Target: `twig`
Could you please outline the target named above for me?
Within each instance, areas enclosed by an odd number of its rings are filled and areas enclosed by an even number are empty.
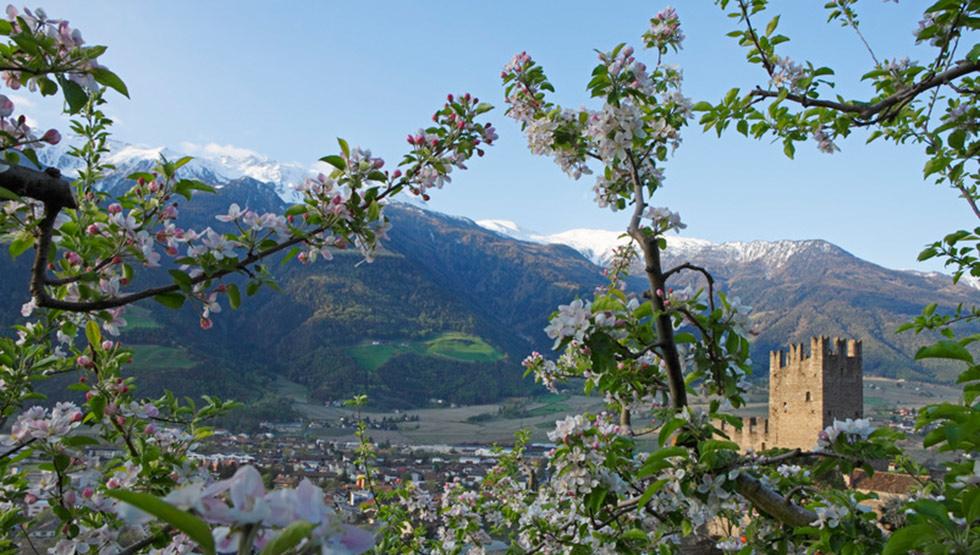
[[[15,454],[24,448],[28,446],[37,441],[37,438],[32,438],[19,444],[8,450],[0,455],[0,459],[6,458]]]

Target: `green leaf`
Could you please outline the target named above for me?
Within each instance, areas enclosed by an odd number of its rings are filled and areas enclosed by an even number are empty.
[[[350,154],[350,150],[347,141],[342,138],[338,137],[337,140],[341,150],[345,157],[349,158]]]
[[[9,200],[16,201],[20,200],[20,196],[6,188],[0,187],[0,200]]]
[[[345,160],[341,156],[335,155],[329,155],[321,158],[320,157],[320,161],[327,163],[342,171],[346,169],[346,164]]]
[[[206,555],[215,555],[215,546],[210,527],[203,520],[156,497],[148,494],[122,490],[107,490],[106,494],[114,498],[129,504],[167,523],[186,534],[199,546]]]
[[[152,297],[158,302],[163,305],[173,309],[178,309],[184,304],[185,298],[183,294],[175,292],[163,293]]]
[[[34,240],[32,236],[28,234],[21,234],[10,243],[8,250],[11,256],[15,258],[22,254],[32,247],[34,243]]]
[[[83,435],[76,435],[63,438],[60,442],[64,445],[75,448],[96,445],[100,444],[98,440],[92,437]]]
[[[185,292],[190,292],[193,286],[191,277],[188,273],[183,271],[174,269],[168,272],[172,277],[175,283]]]
[[[285,212],[286,216],[302,214],[308,212],[308,207],[304,204],[294,204],[288,208]]]
[[[86,338],[88,339],[90,345],[95,348],[99,348],[102,339],[100,327],[97,322],[93,320],[89,320],[86,324],[85,331]]]
[[[953,341],[943,340],[936,343],[920,348],[915,355],[916,360],[930,358],[951,359],[964,361],[973,364],[973,357],[969,351],[959,343]]]
[[[927,541],[934,532],[931,526],[924,524],[918,524],[899,529],[892,533],[882,552],[883,555],[899,555],[908,553],[915,547]]]
[[[313,523],[302,521],[297,521],[282,530],[274,539],[270,541],[260,553],[260,555],[279,555],[288,551],[300,543],[305,538],[309,535],[316,525]]]
[[[97,66],[92,71],[92,75],[98,83],[113,89],[128,98],[129,96],[128,89],[122,80],[114,73],[105,67]]]
[[[774,32],[778,25],[780,17],[781,16],[777,15],[767,24],[765,35],[770,35]]]
[[[230,305],[232,309],[238,309],[241,303],[241,298],[239,288],[234,284],[228,284],[226,287],[226,293],[228,297]]]
[[[784,144],[784,153],[788,158],[793,159],[795,154],[795,146],[791,141],[787,140]]]

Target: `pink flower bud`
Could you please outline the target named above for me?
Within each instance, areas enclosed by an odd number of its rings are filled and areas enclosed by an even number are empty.
[[[151,423],[146,425],[143,431],[145,435],[152,435],[156,432],[156,428],[154,424]]]
[[[69,491],[64,494],[63,499],[66,504],[70,506],[74,506],[77,500],[76,495],[74,491]]]
[[[212,329],[213,323],[209,318],[205,318],[203,316],[200,320],[200,325],[201,329],[206,330]]]
[[[46,131],[43,136],[41,140],[51,145],[56,145],[60,142],[62,138],[60,134],[57,130],[52,128]]]
[[[98,225],[96,224],[89,224],[91,225],[87,226],[86,230],[89,235],[96,235],[100,233],[100,229]]]
[[[10,116],[13,112],[14,108],[14,104],[8,97],[4,95],[0,95],[0,117],[6,117]]]
[[[454,100],[454,95],[452,94],[448,94],[447,97],[448,102],[453,102]]]
[[[38,498],[34,495],[30,493],[28,493],[27,495],[26,493],[24,500],[26,504],[31,505],[32,505],[37,502]]]
[[[83,417],[82,413],[80,411],[78,412],[73,413],[71,420],[72,423],[81,422],[83,418]]]
[[[118,479],[114,478],[112,478],[107,481],[106,486],[109,489],[115,489],[119,487],[121,485]]]
[[[92,368],[94,365],[92,359],[85,355],[81,355],[76,358],[76,364],[81,367],[86,368]]]
[[[396,179],[400,178],[402,174],[401,170],[397,169],[392,173],[392,177],[395,179]]]
[[[65,255],[66,260],[72,265],[78,265],[82,263],[82,259],[78,253],[72,251],[68,251]]]
[[[118,203],[113,203],[108,206],[108,212],[111,214],[117,214],[121,212],[122,212],[122,206]]]
[[[82,496],[86,498],[91,498],[94,494],[94,490],[90,487],[85,487],[82,491]]]
[[[86,401],[90,401],[94,398],[95,398],[97,394],[93,391],[88,391],[85,393],[85,397]]]

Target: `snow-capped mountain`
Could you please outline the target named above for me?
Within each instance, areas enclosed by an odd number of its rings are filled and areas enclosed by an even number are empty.
[[[775,268],[784,266],[790,258],[806,250],[813,248],[827,252],[839,248],[825,241],[815,240],[794,241],[790,240],[713,243],[707,240],[668,235],[665,256],[672,258],[710,258],[721,264],[744,264],[761,261]],[[596,264],[602,266],[609,262],[615,248],[629,243],[629,238],[621,231],[585,228],[573,229],[553,234],[540,234],[529,231],[509,220],[478,220],[477,224],[492,231],[517,239],[532,242],[550,244],[562,244],[572,247]]]
[[[184,176],[219,186],[232,180],[247,177],[269,184],[285,202],[295,202],[300,198],[293,187],[320,168],[319,164],[308,166],[293,162],[278,162],[251,150],[227,145],[183,143],[179,150],[166,147],[149,147],[110,140],[110,152],[105,161],[117,167],[112,175],[123,176],[140,171],[147,171],[163,156],[172,161],[186,155],[193,156],[193,160],[183,168]],[[57,146],[39,149],[37,153],[42,164],[59,168],[69,176],[82,165],[79,160],[68,155],[69,143],[63,143]]]

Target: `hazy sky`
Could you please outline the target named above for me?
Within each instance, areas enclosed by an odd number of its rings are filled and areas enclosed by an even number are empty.
[[[48,1],[41,4],[51,17],[70,19],[90,43],[110,46],[102,61],[126,80],[132,99],[113,96],[108,111],[117,118],[116,137],[127,142],[178,147],[183,142],[214,143],[251,149],[275,159],[307,163],[334,151],[338,135],[394,161],[401,157],[406,133],[423,126],[447,93],[469,91],[501,108],[491,114],[501,138],[497,146],[433,197],[431,208],[476,219],[509,219],[540,233],[579,227],[621,229],[627,224],[626,214],[600,210],[591,201],[591,180],[571,181],[549,160],[531,156],[517,127],[503,116],[499,71],[514,53],[526,49],[545,69],[558,90],[556,100],[573,107],[594,105],[584,91],[599,48],[607,50],[619,42],[635,43],[664,2],[476,1],[329,2],[171,1],[162,2],[100,2]],[[859,256],[893,268],[938,269],[914,262],[922,245],[955,228],[976,224],[966,205],[950,191],[922,181],[923,156],[919,148],[866,144],[859,137],[840,145],[843,152],[828,156],[805,144],[793,162],[783,157],[781,146],[747,139],[733,133],[719,139],[695,126],[685,129],[684,143],[666,169],[667,186],[656,203],[679,211],[689,226],[685,235],[717,241],[823,238]],[[684,68],[686,94],[696,100],[717,100],[731,87],[764,84],[763,71],[744,62],[744,53],[725,33],[735,25],[709,0],[675,2],[687,37],[682,52],[669,60]],[[781,29],[793,39],[785,53],[837,68],[839,88],[844,94],[867,95],[858,77],[870,68],[870,59],[853,32],[827,23],[821,2],[772,1],[783,13]],[[923,2],[883,3],[877,0],[860,3],[866,34],[879,57],[928,58],[929,52],[911,45]],[[33,97],[38,119],[50,121],[52,107]]]

